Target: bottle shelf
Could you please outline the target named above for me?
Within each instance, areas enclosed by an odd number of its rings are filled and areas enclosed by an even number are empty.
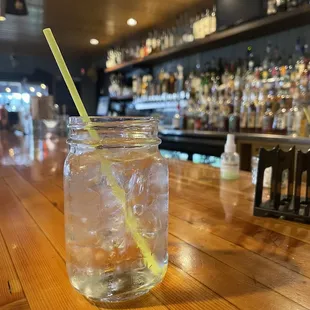
[[[249,22],[224,30],[212,34],[202,39],[200,39],[156,53],[150,55],[143,58],[137,59],[123,63],[105,70],[106,73],[110,73],[120,71],[128,71],[134,67],[145,66],[162,62],[169,59],[188,55],[203,51],[210,50],[243,41],[279,32],[309,24],[310,12],[310,5],[304,5],[288,12],[282,12],[256,20]]]

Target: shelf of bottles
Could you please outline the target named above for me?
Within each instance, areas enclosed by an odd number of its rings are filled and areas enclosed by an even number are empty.
[[[172,121],[172,127],[179,129],[207,130],[229,132],[249,132],[283,134],[289,134],[305,137],[309,136],[308,128],[310,123],[310,58],[307,50],[308,46],[298,39],[295,48],[295,53],[286,60],[282,59],[278,49],[268,43],[263,61],[255,64],[254,56],[250,46],[248,50],[248,58],[243,61],[223,64],[221,60],[216,63],[214,59],[203,74],[199,75],[191,73],[185,83],[190,96],[187,108],[183,109],[179,108]]]
[[[176,72],[166,72],[162,69],[156,77],[149,74],[141,76],[133,75],[131,92],[133,96],[133,104],[137,110],[165,109],[176,110],[175,116],[171,120],[172,127],[176,129],[199,130],[229,132],[249,132],[283,134],[289,134],[305,137],[309,137],[310,111],[310,57],[307,44],[298,38],[296,42],[294,54],[285,59],[282,58],[278,48],[269,41],[262,61],[258,61],[255,57],[251,45],[247,50],[247,57],[234,62],[226,62],[221,59],[213,59],[198,70],[185,76],[181,65],[177,66]]]
[[[190,16],[186,13],[182,14],[176,21],[175,25],[169,29],[161,30],[155,30],[149,33],[147,38],[130,46],[124,46],[111,49],[107,52],[106,72],[111,72],[119,69],[123,67],[134,65],[147,59],[178,47],[186,46],[189,47],[192,42],[200,40],[209,36],[217,32],[216,11],[215,5],[211,10],[208,9],[203,12],[196,15],[196,17]],[[267,15],[274,15],[280,12],[291,11],[299,7],[302,13],[306,4],[309,4],[309,0],[268,0]]]

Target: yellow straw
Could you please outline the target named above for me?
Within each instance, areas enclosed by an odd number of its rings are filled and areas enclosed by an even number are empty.
[[[125,217],[125,222],[127,227],[141,252],[142,253],[145,265],[149,268],[154,275],[160,275],[162,271],[148,245],[144,238],[137,232],[138,225],[132,213],[126,210],[126,198],[125,191],[119,186],[112,173],[111,165],[108,160],[101,158],[102,164],[101,163],[102,170],[105,174],[114,194],[121,204]],[[43,32],[59,68],[70,93],[78,111],[84,122],[89,123],[90,119],[85,108],[73,81],[57,43],[53,34],[50,28],[45,28]],[[100,140],[98,133],[92,129],[88,129],[92,138]]]

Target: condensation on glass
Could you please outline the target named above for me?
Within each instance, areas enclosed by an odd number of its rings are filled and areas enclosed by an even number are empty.
[[[168,222],[168,165],[159,153],[158,120],[151,118],[114,118],[94,117],[86,124],[80,117],[72,117],[69,122],[69,135],[68,142],[70,149],[64,165],[65,216],[67,270],[72,286],[87,298],[94,302],[111,302],[127,300],[144,294],[161,281],[166,273],[168,261],[167,246]],[[133,235],[138,234],[146,244],[160,271],[155,273]],[[128,214],[133,217],[134,227],[128,227]],[[121,192],[125,195],[125,203],[121,202]]]

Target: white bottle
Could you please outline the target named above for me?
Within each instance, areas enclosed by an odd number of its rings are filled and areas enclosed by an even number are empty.
[[[214,6],[210,17],[210,33],[216,32],[216,6]]]
[[[221,165],[220,170],[222,179],[230,180],[234,180],[239,178],[240,160],[239,154],[237,152],[236,154],[236,149],[235,138],[233,134],[228,134],[227,136],[227,140],[225,146],[225,151],[221,156]]]

